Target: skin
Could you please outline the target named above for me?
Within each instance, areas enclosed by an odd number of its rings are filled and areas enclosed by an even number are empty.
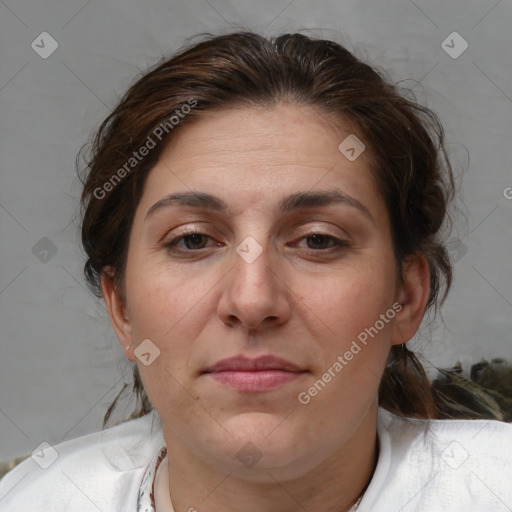
[[[302,509],[320,511],[346,510],[368,485],[375,467],[378,388],[391,345],[409,341],[420,326],[429,292],[428,266],[423,255],[411,256],[404,266],[402,286],[397,283],[388,212],[370,170],[369,150],[351,163],[338,149],[339,143],[356,130],[346,120],[338,126],[309,107],[282,103],[269,109],[242,108],[211,113],[179,129],[148,176],[131,231],[125,277],[126,301],[117,292],[110,277],[102,276],[104,297],[114,329],[127,358],[138,363],[145,390],[161,419],[168,451],[169,489],[176,512],[190,510],[290,512]],[[241,392],[225,386],[200,372],[220,359],[243,354],[252,358],[271,353],[297,364],[305,373],[274,391],[255,393]],[[371,326],[396,302],[403,308],[306,406],[298,402],[298,393],[308,390],[366,328]],[[334,204],[281,214],[275,209],[281,198],[300,191],[323,191],[335,188],[365,204],[371,218],[349,204]],[[209,192],[223,199],[232,211],[230,215],[179,205],[160,209],[144,221],[150,207],[169,193],[193,191]],[[134,350],[143,339],[150,339],[161,352],[148,367],[136,359]],[[235,250],[247,236],[253,237],[264,251],[249,264]],[[250,441],[262,456],[251,469],[236,458],[239,450]],[[180,255],[163,245],[189,229],[195,229],[206,236],[177,242]],[[310,239],[317,232],[345,241],[349,245],[333,249],[332,238],[320,242]]]

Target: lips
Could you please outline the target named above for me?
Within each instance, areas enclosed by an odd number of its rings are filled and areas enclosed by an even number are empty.
[[[278,388],[298,378],[306,372],[293,363],[279,357],[270,355],[267,355],[252,359],[242,356],[233,357],[221,360],[204,370],[203,374],[207,375],[225,386],[233,388],[239,391],[256,392],[270,391]]]
[[[261,356],[255,359],[251,359],[243,356],[234,357],[221,360],[205,370],[206,373],[210,373],[226,371],[253,371],[276,370],[280,370],[292,372],[301,372],[301,369],[296,365],[284,359],[270,355],[265,356]]]

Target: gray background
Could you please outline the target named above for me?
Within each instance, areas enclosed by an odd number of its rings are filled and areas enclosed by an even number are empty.
[[[511,357],[512,276],[510,260],[512,245],[512,199],[511,155],[512,113],[512,3],[508,0],[407,1],[273,0],[258,1],[200,0],[174,1],[0,0],[0,118],[3,130],[0,145],[0,315],[0,460],[30,452],[44,440],[52,444],[100,429],[103,412],[130,375],[102,305],[86,290],[82,274],[83,256],[75,223],[80,187],[74,167],[75,155],[136,75],[163,56],[174,52],[190,37],[201,32],[219,33],[247,27],[268,34],[299,31],[340,41],[366,61],[387,70],[391,79],[413,89],[419,100],[437,111],[443,121],[459,184],[462,215],[458,216],[451,249],[456,258],[454,287],[443,310],[444,324],[439,321],[432,330],[424,328],[414,342],[432,365],[450,366],[459,358],[467,366],[483,357]],[[44,60],[30,45],[44,31],[57,41],[58,49]],[[441,43],[456,30],[470,46],[457,59],[447,53]],[[461,50],[461,41],[449,39],[452,54]]]

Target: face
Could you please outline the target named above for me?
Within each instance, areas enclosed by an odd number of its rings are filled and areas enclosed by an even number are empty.
[[[126,356],[137,362],[146,391],[163,424],[167,446],[178,458],[186,455],[226,471],[242,470],[245,456],[259,458],[258,467],[277,468],[290,476],[302,474],[354,443],[376,410],[378,387],[391,345],[407,340],[415,329],[405,323],[407,295],[397,284],[388,213],[370,170],[367,152],[350,162],[337,147],[353,130],[348,123],[336,128],[307,106],[280,105],[269,109],[240,109],[213,113],[179,129],[148,176],[135,216],[130,238],[126,271],[126,302],[117,318],[114,301],[107,300],[116,332],[123,346],[132,344]],[[180,200],[167,198],[170,194],[190,194]],[[207,194],[215,198],[199,199],[191,194]]]

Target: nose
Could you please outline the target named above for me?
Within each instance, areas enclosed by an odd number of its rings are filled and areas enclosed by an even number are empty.
[[[291,310],[290,301],[291,292],[285,281],[285,276],[280,272],[275,257],[270,259],[267,248],[253,260],[241,256],[233,251],[232,268],[222,282],[223,286],[222,295],[217,307],[218,315],[226,325],[234,326],[239,325],[251,330],[263,329],[272,325],[276,326],[284,323],[289,319]]]

